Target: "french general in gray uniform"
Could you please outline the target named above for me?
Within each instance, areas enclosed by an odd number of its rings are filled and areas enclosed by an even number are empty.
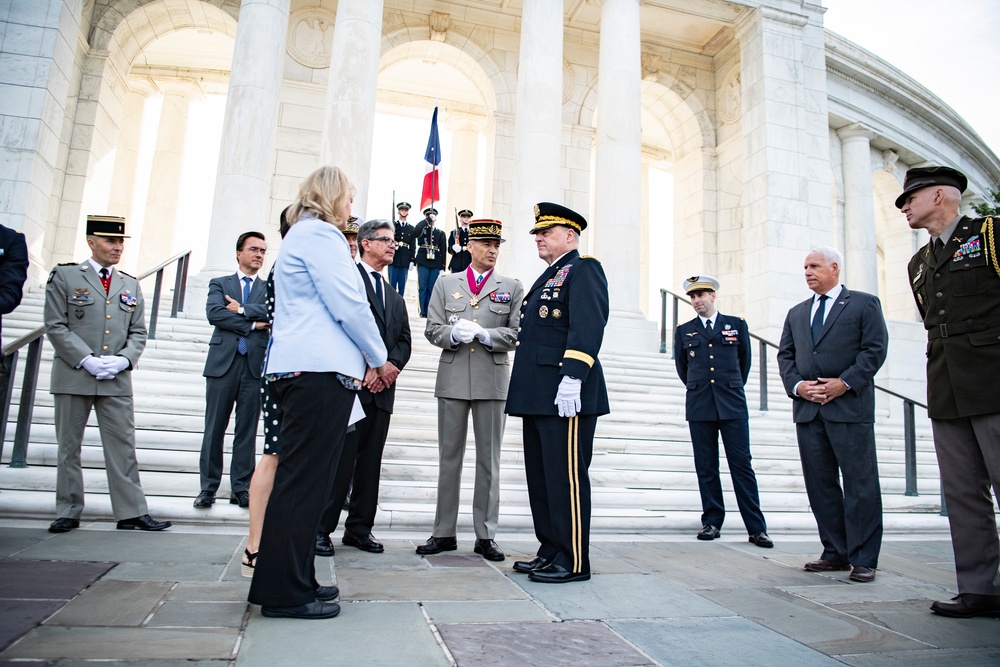
[[[78,527],[84,504],[81,446],[90,410],[96,409],[113,512],[120,529],[162,530],[171,524],[150,519],[139,479],[135,448],[131,369],[135,368],[147,341],[143,299],[137,279],[115,269],[123,249],[124,219],[107,216],[88,216],[86,238],[94,256],[79,264],[62,264],[52,270],[47,282],[44,315],[46,333],[55,351],[49,391],[54,395],[56,437],[58,442],[57,519],[50,527],[50,532],[65,532]]]

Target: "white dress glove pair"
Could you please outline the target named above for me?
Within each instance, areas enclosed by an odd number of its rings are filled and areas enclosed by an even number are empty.
[[[105,380],[114,379],[117,374],[126,369],[129,365],[129,361],[125,357],[116,355],[104,355],[100,357],[96,357],[89,355],[81,361],[80,366],[93,376],[98,380]]]
[[[563,376],[557,391],[557,395],[554,402],[557,405],[559,416],[568,418],[575,417],[581,409],[581,398],[582,380],[568,376]]]
[[[491,346],[491,338],[488,332],[479,324],[468,320],[458,320],[453,326],[451,336],[453,344],[466,343],[470,343],[477,338],[487,347]]]

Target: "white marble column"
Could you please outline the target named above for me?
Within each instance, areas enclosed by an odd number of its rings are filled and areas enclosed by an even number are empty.
[[[358,189],[352,209],[355,215],[367,218],[367,202],[374,124],[378,68],[381,44],[383,0],[340,0],[337,6],[336,19],[332,47],[323,138],[320,156],[323,164],[336,166],[342,169]]]
[[[845,247],[841,248],[845,258],[845,267],[841,274],[841,281],[849,287],[878,295],[878,265],[870,141],[875,136],[872,131],[858,122],[836,131],[842,143],[844,194],[844,231]]]
[[[642,288],[640,253],[642,237],[642,156],[640,119],[641,111],[641,68],[639,0],[603,0],[601,9],[596,146],[595,208],[591,224],[593,239],[593,253],[602,263],[609,282],[611,317],[609,328],[617,343],[657,350],[655,325],[645,320],[639,305]]]
[[[208,278],[233,271],[235,241],[241,232],[251,229],[276,229],[276,221],[269,220],[273,156],[279,109],[279,98],[283,72],[290,0],[242,0],[238,22],[229,86],[205,266],[191,287],[207,286]],[[192,294],[191,303],[198,303],[197,294]]]
[[[132,203],[135,192],[136,176],[146,105],[151,91],[145,82],[129,80],[129,92],[125,96],[122,114],[122,120],[116,152],[108,210],[109,214],[123,216],[128,223],[132,221]],[[133,225],[129,225],[130,235],[139,236],[138,228]]]
[[[475,119],[464,114],[450,116],[445,122],[445,126],[452,132],[452,145],[451,156],[447,163],[449,167],[448,196],[449,211],[443,212],[450,228],[453,228],[455,210],[472,209],[476,218],[484,217],[484,213],[476,208],[478,161],[478,148],[481,123]]]
[[[747,14],[736,24],[740,49],[743,151],[743,262],[745,302],[745,316],[760,336],[777,341],[788,309],[809,295],[803,276],[803,260],[810,247],[832,243],[829,130],[825,46],[821,7],[804,3],[792,12],[761,5]]]
[[[533,0],[523,4],[521,23],[514,146],[514,169],[511,219],[505,222],[507,242],[504,247],[510,273],[530,286],[545,267],[528,232],[534,223],[533,206],[541,200],[561,203],[560,174],[560,160],[562,117],[563,27],[563,0]]]
[[[151,168],[140,242],[137,269],[144,272],[176,253],[181,248],[175,246],[175,229],[189,108],[190,101],[197,93],[191,85],[180,83],[166,83],[160,85],[163,95],[162,104]]]

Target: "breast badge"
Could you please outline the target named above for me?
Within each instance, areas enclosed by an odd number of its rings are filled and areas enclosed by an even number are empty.
[[[544,319],[548,317],[549,311],[548,307],[544,305],[542,305],[539,309],[539,316]]]
[[[560,319],[562,316],[561,310],[557,308],[556,308],[552,310],[552,315],[554,319]]]

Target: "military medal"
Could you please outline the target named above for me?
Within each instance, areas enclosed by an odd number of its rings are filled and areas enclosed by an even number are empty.
[[[539,310],[539,316],[542,318],[546,318],[548,315],[549,311],[547,306],[546,305],[542,305]]]
[[[470,305],[474,307],[478,306],[479,300],[479,298],[477,294],[470,299]]]
[[[562,315],[561,310],[557,308],[556,308],[552,310],[552,315],[554,319],[560,319]]]

